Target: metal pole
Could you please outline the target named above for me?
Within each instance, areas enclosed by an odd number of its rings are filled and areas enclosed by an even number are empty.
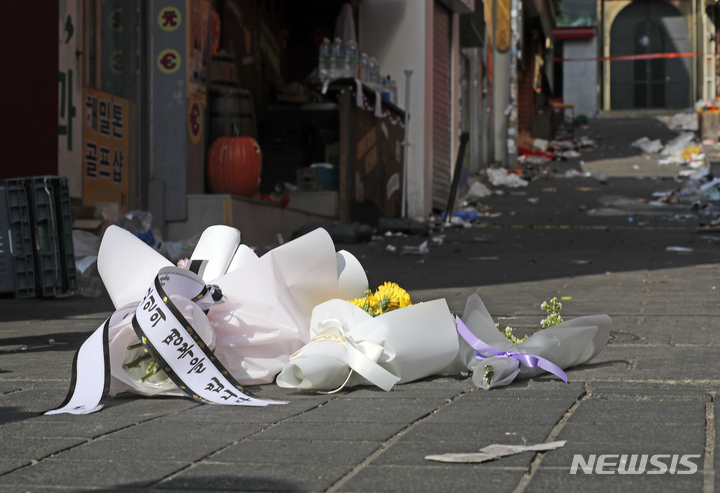
[[[403,151],[403,171],[401,199],[401,216],[403,219],[407,217],[406,202],[406,197],[408,165],[408,152],[410,144],[408,139],[409,131],[409,120],[410,114],[409,110],[410,104],[410,81],[413,70],[404,70],[406,77],[405,102],[404,139],[403,142],[404,153]]]
[[[465,150],[469,139],[469,134],[466,132],[462,132],[460,139],[460,146],[457,157],[455,167],[451,188],[445,215],[445,225],[451,225],[451,217],[453,213],[457,191],[459,184],[460,176],[462,173]]]

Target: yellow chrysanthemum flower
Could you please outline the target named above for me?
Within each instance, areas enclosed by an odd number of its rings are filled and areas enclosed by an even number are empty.
[[[406,307],[412,305],[412,304],[409,294],[396,283],[387,282],[378,288],[375,294],[379,301],[379,303],[385,307],[387,311],[394,309]]]
[[[386,312],[400,308],[403,308],[412,305],[409,294],[395,283],[387,282],[380,286],[374,294],[369,290],[364,291],[365,297],[347,301],[359,307],[374,317],[376,317]]]

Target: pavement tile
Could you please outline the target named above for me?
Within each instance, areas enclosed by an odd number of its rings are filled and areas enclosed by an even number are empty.
[[[74,352],[77,348],[73,350],[63,349],[55,349],[47,350],[43,348],[29,348],[23,351],[0,352],[2,363],[1,370],[8,372],[1,375],[5,380],[11,378],[22,378],[26,375],[31,374],[35,380],[64,381],[69,386],[71,375]],[[39,368],[34,364],[34,358],[42,359],[43,363]]]
[[[314,390],[301,390],[286,388],[282,388],[274,384],[259,385],[257,386],[246,386],[245,389],[261,398],[284,401],[288,401],[292,399],[297,400],[307,399],[311,400],[316,399],[330,398],[329,396],[322,394]]]
[[[26,420],[37,417],[38,413],[37,412],[25,411],[7,407],[0,407],[0,424]]]
[[[447,378],[440,380],[434,380],[431,382],[419,382],[413,385],[396,385],[390,393],[378,388],[364,387],[357,387],[343,395],[344,398],[353,399],[409,399],[452,399],[466,391],[470,391],[475,386],[470,379],[463,378],[459,380],[454,378]],[[423,388],[422,383],[432,384],[432,388]]]
[[[283,422],[268,428],[248,439],[248,441],[258,439],[265,440],[278,439],[318,441],[325,440],[332,441],[336,440],[359,441],[365,440],[382,442],[389,439],[406,427],[407,423],[365,423],[361,422],[351,423],[315,423],[305,422],[300,426],[293,422]]]
[[[281,468],[276,464],[266,465],[222,464],[206,462],[200,464],[169,479],[158,484],[156,489],[175,491],[182,491],[200,489],[238,492],[261,491],[273,492],[288,491],[322,491],[334,484],[351,470],[351,466],[339,466],[328,464],[319,464],[309,466],[305,464],[290,464]]]
[[[720,360],[714,357],[718,351],[718,347],[690,346],[624,347],[618,347],[608,346],[598,357],[591,362],[574,368],[568,374],[569,378],[580,380],[616,380],[627,381],[658,380],[681,381],[686,380],[702,382],[711,379],[716,379],[716,375],[720,374]],[[633,365],[628,364],[632,361]]]
[[[8,472],[18,468],[18,467],[29,464],[31,461],[31,459],[20,459],[4,458],[0,458],[0,475],[6,474]]]
[[[424,421],[403,434],[402,441],[441,443],[468,442],[477,442],[478,448],[494,443],[506,443],[507,439],[517,443],[518,438],[526,440],[530,443],[543,443],[554,427],[554,423],[540,424],[531,424],[514,421],[509,421],[505,424],[465,423],[439,423]]]
[[[578,398],[585,392],[584,383],[580,381],[571,381],[567,384],[552,376],[540,376],[530,379],[520,379],[513,382],[508,386],[486,390],[474,388],[473,392],[463,396],[463,400],[474,399],[490,400],[495,399],[511,400],[524,399],[535,400]]]
[[[73,487],[85,485],[92,485],[98,487],[112,487],[141,488],[158,481],[186,466],[184,462],[144,461],[112,461],[108,459],[96,460],[67,461],[59,459],[47,459],[37,464],[23,468],[9,474],[0,477],[0,486],[16,485],[25,488],[32,486],[60,486]]]
[[[593,399],[582,404],[590,402],[597,402],[605,400],[658,401],[676,400],[709,402],[712,398],[711,393],[716,392],[718,387],[701,385],[671,384],[663,384],[647,382],[607,382],[597,381],[590,384],[590,393]]]
[[[189,463],[200,460],[233,443],[231,439],[222,440],[214,437],[211,441],[203,438],[195,439],[176,435],[164,440],[152,436],[144,438],[127,439],[100,439],[73,448],[58,455],[61,460],[70,461],[96,460],[100,457],[109,461],[149,461],[184,462]]]
[[[11,381],[0,381],[0,397],[6,394],[18,392],[23,390],[25,386],[25,382]],[[0,366],[0,377],[4,373]]]
[[[713,407],[714,415],[714,430],[715,447],[713,457],[714,468],[717,480],[716,484],[719,492],[720,490],[720,449],[717,444],[720,443],[720,434],[718,430],[720,426],[720,407],[718,407],[717,400]]]
[[[254,464],[276,464],[284,466],[288,464],[329,464],[347,466],[354,466],[364,460],[381,446],[380,442],[361,441],[333,441],[323,440],[319,441],[307,440],[298,441],[289,439],[269,440],[254,439],[242,441],[212,456],[207,462]]]
[[[668,474],[656,475],[622,475],[618,474],[606,475],[586,475],[580,471],[574,475],[569,474],[569,469],[556,470],[540,468],[536,473],[524,493],[530,493],[554,491],[576,491],[605,493],[615,491],[625,491],[654,493],[661,492],[702,491],[703,483],[703,476],[701,472],[691,475],[672,475]]]
[[[558,422],[577,400],[573,399],[543,400],[513,400],[507,399],[479,400],[466,400],[460,399],[438,411],[427,419],[427,423],[463,423],[487,426],[502,426],[508,423],[516,422],[526,424],[536,424],[553,425]]]
[[[67,492],[68,488],[63,486],[53,487],[40,487],[31,485],[21,486],[4,486],[0,485],[0,493],[12,493],[25,492],[36,493],[50,493]],[[72,486],[72,492],[74,493],[95,492],[102,491],[102,493],[126,493],[130,490],[123,488],[113,488],[105,487],[100,490],[97,488],[89,486],[85,487],[78,485]]]
[[[146,397],[128,393],[122,393],[118,395],[110,397],[102,411],[82,416],[83,420],[90,421],[103,421],[110,418],[126,421],[143,422],[157,417],[170,415],[203,405],[188,398],[178,397]],[[43,415],[39,419],[50,421],[76,422],[79,416],[68,414],[56,414],[54,415]],[[62,401],[62,399],[54,403],[52,407],[57,407]]]
[[[86,439],[74,438],[42,438],[16,437],[2,440],[0,447],[0,452],[5,459],[28,459],[37,460],[69,448],[86,442]]]
[[[376,399],[365,400],[355,399],[342,399],[338,398],[314,410],[292,418],[292,423],[323,422],[348,423],[364,422],[387,423],[410,423],[427,415],[445,403],[445,400],[433,399],[390,399],[386,402]]]
[[[674,443],[680,446],[686,446],[696,443],[705,444],[705,422],[670,425],[657,423],[619,422],[613,425],[608,423],[594,424],[583,422],[574,423],[571,419],[563,428],[556,439],[561,440],[570,440],[594,441],[598,443],[609,442],[622,442],[642,445],[656,443]],[[662,432],[657,432],[660,427]]]
[[[163,418],[164,421],[183,421],[216,422],[273,423],[311,410],[327,402],[331,398],[324,396],[319,396],[315,399],[295,399],[291,397],[286,400],[287,404],[279,405],[269,405],[264,407],[244,406],[201,405]]]
[[[705,423],[705,402],[699,400],[695,401],[675,400],[645,400],[641,401],[621,399],[614,400],[590,399],[582,402],[570,418],[569,424],[610,424],[614,428],[620,428],[628,426],[655,426],[660,424],[671,425],[694,425],[704,427]]]
[[[0,422],[5,422],[12,419],[12,415],[18,413],[28,413],[27,417],[36,416],[40,413],[58,406],[63,400],[67,394],[67,390],[56,389],[52,390],[44,389],[46,390],[31,390],[7,394],[0,396]]]
[[[12,439],[39,438],[82,438],[86,439],[95,438],[135,424],[131,422],[113,421],[95,422],[87,422],[80,420],[73,422],[62,422],[64,423],[42,421],[41,419],[33,419],[20,422],[7,423],[7,424],[0,426],[0,442]]]
[[[423,492],[454,491],[481,491],[485,493],[508,493],[512,491],[525,473],[525,469],[506,470],[487,467],[487,464],[446,464],[441,466],[429,465],[423,466],[377,466],[371,465],[366,467],[353,477],[338,490],[342,492],[398,492],[402,491]]]
[[[268,425],[261,423],[246,423],[239,419],[235,423],[221,422],[203,422],[196,425],[192,419],[185,421],[168,421],[158,418],[122,430],[105,438],[109,440],[143,439],[161,441],[207,440],[211,442],[215,440],[231,443],[234,441],[241,440],[261,430]]]

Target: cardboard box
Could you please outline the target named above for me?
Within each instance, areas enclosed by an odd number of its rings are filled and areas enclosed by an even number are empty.
[[[320,167],[301,168],[297,172],[297,181],[298,191],[310,192],[315,191],[338,191],[338,169],[331,169]]]

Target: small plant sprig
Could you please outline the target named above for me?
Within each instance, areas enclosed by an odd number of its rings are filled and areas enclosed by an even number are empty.
[[[501,332],[507,339],[515,345],[517,345],[525,341],[530,335],[526,335],[522,338],[516,337],[513,333],[514,329],[510,327],[506,327],[504,330],[500,328],[499,323],[495,323],[497,330]]]
[[[554,297],[548,302],[543,302],[541,305],[541,309],[545,309],[548,315],[540,321],[540,330],[556,325],[562,322],[563,320],[560,315],[562,304],[556,300],[558,299]],[[515,345],[517,345],[523,342],[529,338],[529,334],[522,338],[514,336],[512,327],[506,327],[504,330],[500,328],[499,323],[496,323],[496,327],[509,341]]]
[[[550,303],[544,302],[541,305],[541,309],[545,309],[548,314],[547,317],[540,322],[542,329],[550,327],[558,324],[562,322],[563,320],[560,315],[560,312],[562,308],[562,305],[555,297],[550,300]]]

